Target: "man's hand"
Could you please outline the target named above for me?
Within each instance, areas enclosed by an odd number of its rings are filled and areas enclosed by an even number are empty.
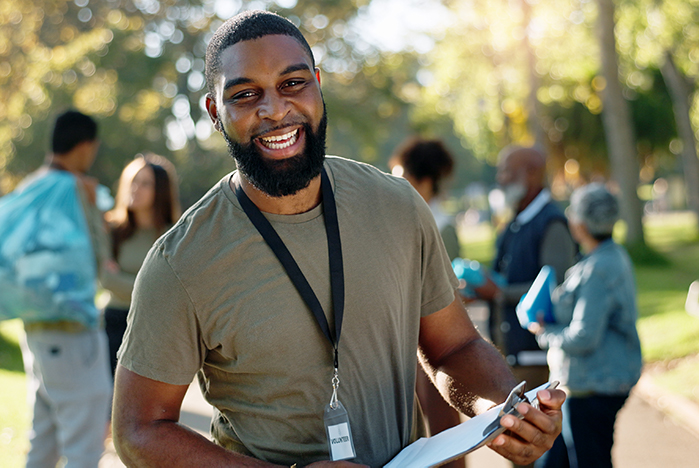
[[[561,407],[566,397],[565,393],[561,390],[554,390],[547,389],[538,392],[537,396],[539,401],[540,411],[526,403],[520,403],[516,408],[525,418],[521,420],[512,415],[506,415],[501,418],[501,425],[508,430],[494,439],[488,446],[501,455],[519,465],[525,465],[531,463],[552,447],[554,441],[561,431],[562,419]]]

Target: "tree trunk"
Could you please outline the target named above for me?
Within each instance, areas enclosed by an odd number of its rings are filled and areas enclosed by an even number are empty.
[[[613,0],[597,0],[598,8],[598,17],[597,24],[602,64],[602,73],[606,80],[606,88],[602,91],[603,107],[602,119],[605,131],[607,148],[611,162],[612,174],[620,188],[620,202],[621,216],[627,225],[626,244],[631,245],[645,244],[642,221],[642,207],[637,192],[639,181],[639,167],[635,143],[635,136],[628,103],[623,96],[619,76],[614,30],[615,26],[615,8]]]
[[[542,82],[536,72],[536,66],[537,60],[533,48],[529,39],[529,31],[531,20],[531,6],[528,0],[521,0],[523,15],[523,25],[525,32],[523,43],[525,54],[527,58],[529,81],[529,92],[527,100],[527,107],[528,117],[527,122],[528,130],[534,138],[536,145],[545,148],[545,144],[547,140],[541,121],[541,111],[537,95],[538,90]]]
[[[690,107],[692,88],[675,64],[670,51],[666,51],[665,58],[661,66],[660,70],[673,102],[673,106],[678,134],[683,143],[682,157],[687,207],[699,216],[699,161],[696,147],[697,143],[690,117]]]

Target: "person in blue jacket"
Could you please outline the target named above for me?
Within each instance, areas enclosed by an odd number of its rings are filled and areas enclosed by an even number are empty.
[[[642,361],[640,343],[636,328],[637,314],[635,282],[632,265],[627,252],[612,239],[612,230],[619,216],[618,200],[601,184],[591,184],[574,191],[568,215],[571,232],[587,255],[567,271],[565,281],[554,291],[552,299],[556,324],[534,324],[529,326],[541,347],[548,350],[547,357],[552,379],[560,382],[569,396],[563,406],[563,437],[567,451],[569,466],[565,459],[565,451],[556,452],[555,446],[540,462],[545,467],[612,467],[611,453],[616,415],[641,375]]]

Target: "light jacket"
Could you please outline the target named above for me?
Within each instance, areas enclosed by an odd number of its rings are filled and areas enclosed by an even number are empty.
[[[548,348],[548,361],[552,380],[558,380],[573,395],[597,394],[616,395],[627,394],[640,377],[642,362],[640,343],[636,327],[637,313],[635,281],[631,263],[626,251],[611,240],[601,242],[597,248],[568,270],[565,281],[554,292],[552,299],[557,324],[545,326],[544,332],[536,337],[541,348]]]

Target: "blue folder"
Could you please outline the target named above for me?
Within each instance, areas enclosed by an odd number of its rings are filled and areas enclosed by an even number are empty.
[[[556,277],[554,269],[550,266],[544,265],[540,271],[529,290],[521,299],[516,308],[517,317],[522,327],[527,328],[530,323],[538,323],[542,318],[545,323],[556,323],[553,313],[553,309],[551,297],[556,285]]]

